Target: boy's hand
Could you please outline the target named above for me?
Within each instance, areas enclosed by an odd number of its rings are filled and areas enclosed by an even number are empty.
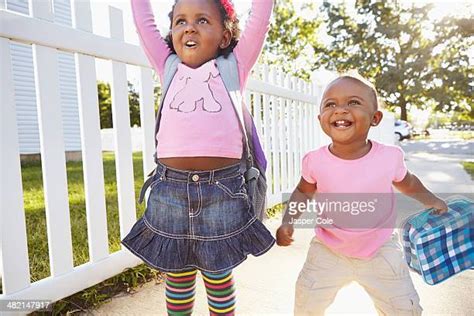
[[[277,245],[282,246],[289,246],[293,241],[292,234],[293,236],[294,229],[292,225],[290,224],[282,224],[278,229],[276,233],[276,237]]]
[[[439,215],[447,212],[448,208],[448,207],[445,201],[437,197],[435,197],[432,202],[425,204],[425,207],[430,208],[434,208],[434,210],[432,213]]]

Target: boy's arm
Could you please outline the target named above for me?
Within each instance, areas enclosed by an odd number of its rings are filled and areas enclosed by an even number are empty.
[[[316,191],[316,184],[307,182],[302,176],[300,181],[296,188],[293,192],[289,200],[283,217],[281,226],[278,229],[276,234],[277,236],[277,244],[280,246],[287,246],[291,244],[293,240],[292,237],[294,231],[293,224],[293,220],[299,218],[303,212],[298,212],[299,208],[291,207],[291,205],[302,205],[299,203],[305,203],[307,206],[307,201],[313,198]]]
[[[142,46],[150,62],[161,78],[163,73],[165,62],[171,51],[158,30],[155,21],[151,5],[149,0],[131,0],[131,4],[133,17]]]
[[[426,188],[417,176],[408,171],[402,181],[398,182],[393,182],[393,185],[402,193],[415,199],[421,203],[427,208],[434,208],[436,214],[441,214],[446,212],[448,208],[446,203]]]
[[[270,19],[273,7],[273,0],[253,0],[250,13],[244,29],[236,46],[233,51],[238,62],[240,80],[241,86],[245,85],[248,76],[252,68],[256,62],[261,52],[265,39],[267,33],[269,29]]]
[[[282,220],[282,225],[289,224],[293,222],[293,220],[299,218],[303,212],[297,212],[297,208],[291,207],[289,205],[300,205],[300,203],[307,203],[307,201],[313,199],[316,191],[316,184],[307,182],[302,176],[296,188],[291,195],[286,208],[285,213]]]

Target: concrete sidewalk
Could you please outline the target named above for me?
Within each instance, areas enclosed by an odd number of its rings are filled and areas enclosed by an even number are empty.
[[[251,257],[234,270],[237,290],[237,315],[292,315],[294,295],[294,287],[298,273],[304,262],[313,233],[312,229],[300,229],[295,232],[295,241],[292,246],[283,248],[276,246],[261,257]],[[438,193],[474,193],[474,183],[459,162],[468,158],[449,155],[435,155],[424,153],[407,154],[407,166],[413,173],[417,174],[429,188]],[[447,314],[466,315],[474,313],[474,305],[471,295],[474,289],[474,271],[468,271],[435,286],[430,286],[424,283],[418,275],[412,273],[412,278],[419,293],[426,315]],[[147,284],[134,294],[118,297],[91,313],[98,315],[166,315],[163,284]],[[376,314],[371,300],[358,284],[352,283],[339,292],[333,305],[328,309],[328,314],[336,313],[353,314],[357,313],[368,314]],[[208,315],[204,286],[199,275],[194,315]],[[279,220],[272,220],[265,223],[274,234],[279,224]],[[410,214],[406,212],[403,216]]]

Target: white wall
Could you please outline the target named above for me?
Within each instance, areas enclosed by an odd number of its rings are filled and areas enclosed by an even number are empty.
[[[40,140],[39,135],[33,62],[32,49],[31,45],[19,43],[11,43],[15,101],[17,112],[18,133],[20,150],[20,154],[35,154],[40,152]],[[60,83],[60,94],[65,151],[81,151],[79,119],[76,85],[75,63],[73,55],[69,53],[62,52],[58,54],[58,60]],[[72,27],[71,9],[71,5],[69,0],[54,0],[54,22],[61,25]],[[27,0],[7,0],[7,9],[16,12],[29,15],[29,6]]]

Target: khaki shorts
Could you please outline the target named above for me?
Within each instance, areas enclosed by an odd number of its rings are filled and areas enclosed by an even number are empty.
[[[296,282],[295,305],[295,315],[323,315],[325,310],[331,305],[339,289],[353,281],[358,282],[367,292],[373,301],[378,313],[382,315],[420,315],[422,311],[417,294],[409,274],[407,265],[403,257],[400,246],[396,242],[391,240],[383,245],[372,259],[366,260],[351,258],[336,253],[318,241],[315,236],[312,241],[305,263]]]

